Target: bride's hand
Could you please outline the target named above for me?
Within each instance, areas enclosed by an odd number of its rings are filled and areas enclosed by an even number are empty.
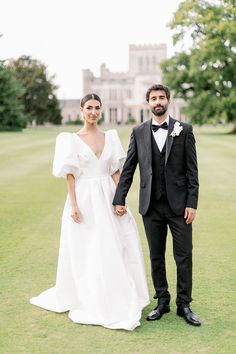
[[[127,208],[126,204],[125,206],[118,205],[115,205],[114,209],[115,209],[114,211],[116,215],[121,216],[123,216],[126,212],[127,214]]]
[[[71,215],[71,216],[74,222],[79,223],[83,222],[82,221],[82,218],[81,213],[78,207],[79,206],[74,206],[73,208],[72,206]]]

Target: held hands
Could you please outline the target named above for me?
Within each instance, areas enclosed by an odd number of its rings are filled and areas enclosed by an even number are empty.
[[[71,216],[74,222],[79,223],[83,222],[82,221],[82,218],[81,213],[78,207],[79,206],[73,206],[71,212]]]
[[[191,224],[195,218],[196,214],[196,209],[190,208],[186,207],[188,208],[185,208],[185,212],[184,217],[186,220],[186,224]]]
[[[114,209],[114,213],[119,216],[123,216],[126,212],[127,214],[127,206],[115,205]]]

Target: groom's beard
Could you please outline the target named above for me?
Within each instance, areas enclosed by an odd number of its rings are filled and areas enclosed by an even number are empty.
[[[152,113],[156,116],[161,116],[165,114],[167,112],[168,108],[168,104],[166,105],[159,105],[151,109]]]

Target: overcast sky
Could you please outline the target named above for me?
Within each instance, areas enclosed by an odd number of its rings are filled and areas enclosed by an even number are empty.
[[[49,74],[56,76],[54,81],[59,87],[58,98],[80,98],[82,90],[82,69],[88,68],[92,70],[95,75],[99,75],[100,64],[105,62],[111,71],[128,71],[128,54],[129,44],[152,44],[167,43],[168,56],[173,55],[172,34],[167,26],[177,8],[181,0],[72,0],[0,0],[0,34],[4,34],[0,39],[0,59],[16,58],[23,54],[32,56],[47,65]]]

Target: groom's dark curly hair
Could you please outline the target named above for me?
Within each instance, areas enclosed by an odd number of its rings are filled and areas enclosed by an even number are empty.
[[[170,91],[168,87],[161,84],[157,84],[153,85],[147,90],[146,95],[146,101],[149,102],[149,98],[151,91],[157,91],[161,90],[164,91],[168,100],[170,99]]]

